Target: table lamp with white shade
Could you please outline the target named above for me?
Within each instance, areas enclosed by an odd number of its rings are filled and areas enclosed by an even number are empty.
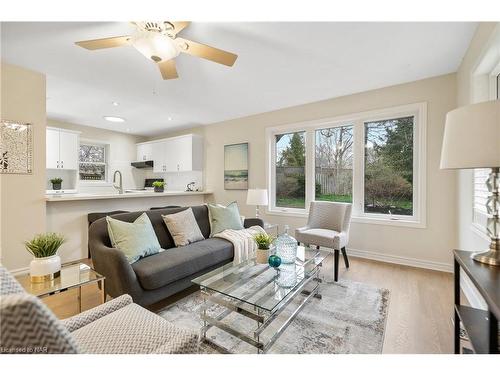
[[[256,207],[256,216],[258,219],[259,215],[259,206],[264,206],[268,204],[268,194],[267,189],[248,189],[247,198],[247,205],[255,205]]]
[[[500,99],[486,102],[464,106],[449,112],[446,117],[446,121],[440,165],[441,169],[461,169],[492,168],[486,183],[490,195],[487,200],[486,205],[488,215],[487,224],[487,231],[491,240],[489,249],[484,251],[472,254],[472,259],[485,264],[500,266],[500,200],[499,196],[500,184]]]

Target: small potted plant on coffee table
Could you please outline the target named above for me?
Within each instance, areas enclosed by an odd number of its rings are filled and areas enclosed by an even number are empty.
[[[253,237],[258,247],[256,251],[256,262],[260,264],[264,264],[268,263],[268,259],[273,249],[273,242],[275,238],[271,235],[266,233],[259,233]]]
[[[61,177],[60,179],[59,177],[57,178],[53,178],[49,181],[53,184],[52,185],[53,190],[61,190],[62,182],[63,181]]]
[[[31,253],[34,257],[30,264],[30,274],[32,282],[43,282],[59,276],[61,268],[61,257],[57,254],[59,247],[66,241],[62,235],[55,233],[43,233],[35,236],[32,240],[25,242],[25,246],[28,252]]]
[[[164,192],[165,182],[161,181],[154,181],[152,184],[152,185],[154,188],[154,192],[156,192],[160,193]]]

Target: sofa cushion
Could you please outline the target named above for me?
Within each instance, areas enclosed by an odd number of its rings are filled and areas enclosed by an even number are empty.
[[[211,238],[178,248],[172,248],[157,254],[141,259],[131,265],[143,289],[152,290],[159,288],[200,271],[204,269],[233,258],[233,245],[228,241],[218,238]]]
[[[164,221],[177,247],[187,245],[204,239],[191,208],[180,212],[166,215],[162,215]]]
[[[124,253],[129,263],[133,263],[140,258],[157,253],[161,248],[150,220],[147,214],[143,213],[132,223],[115,219],[111,217],[107,216],[108,232],[112,245]]]

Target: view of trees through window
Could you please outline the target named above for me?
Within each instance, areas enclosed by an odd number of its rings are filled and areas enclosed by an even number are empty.
[[[89,181],[106,181],[106,164],[105,145],[97,145],[81,144],[79,151],[79,170],[80,180]]]
[[[305,136],[305,132],[294,132],[296,133],[281,134],[275,135],[276,151],[276,207],[297,208],[305,208]]]
[[[368,213],[374,213],[400,215],[413,215],[413,134],[414,116],[405,117],[381,121],[365,122],[365,194],[364,211]]]
[[[333,128],[323,129],[316,130],[315,163],[315,200],[342,202],[352,202],[353,140],[354,142],[353,126],[342,126]]]

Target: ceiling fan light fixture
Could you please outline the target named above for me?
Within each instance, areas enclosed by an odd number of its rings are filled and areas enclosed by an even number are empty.
[[[135,48],[143,55],[147,58],[156,62],[165,61],[169,60],[178,56],[180,51],[176,44],[169,37],[154,31],[140,31],[132,37],[131,44]]]

